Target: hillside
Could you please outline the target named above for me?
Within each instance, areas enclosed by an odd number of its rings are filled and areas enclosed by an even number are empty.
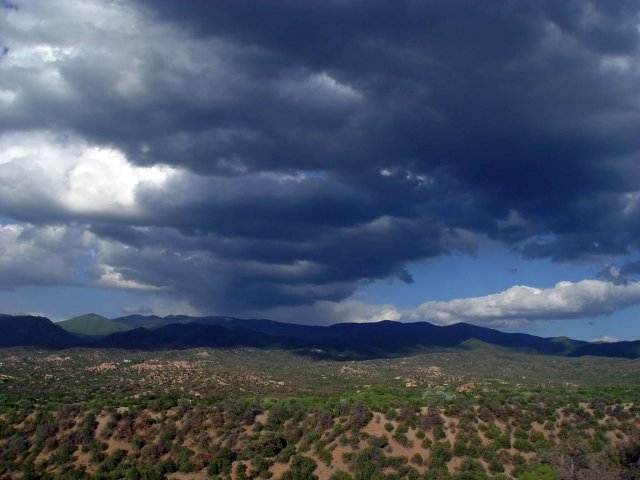
[[[68,332],[85,336],[105,336],[117,332],[129,330],[133,327],[120,323],[97,314],[91,313],[79,316],[63,321],[56,324]]]
[[[322,480],[538,480],[637,479],[640,471],[636,461],[640,436],[638,409],[611,399],[593,401],[575,392],[561,396],[532,394],[517,397],[515,389],[505,394],[483,391],[470,398],[456,391],[443,392],[440,403],[412,398],[404,400],[383,390],[377,390],[378,399],[325,397],[322,402],[310,397],[280,403],[270,399],[192,399],[191,404],[170,396],[139,396],[134,399],[108,399],[75,405],[12,404],[0,441],[0,475],[4,478],[67,480],[138,479],[181,480],[229,479]]]
[[[565,338],[544,338],[526,334],[506,333],[488,328],[462,323],[446,326],[439,326],[424,322],[405,323],[392,321],[384,321],[372,323],[341,323],[328,326],[320,326],[293,324],[264,319],[243,319],[219,316],[199,317],[176,316],[164,317],[136,315],[113,320],[147,328],[154,328],[171,323],[196,323],[204,325],[213,325],[230,329],[250,330],[271,336],[303,339],[312,342],[315,346],[335,350],[351,350],[374,353],[380,351],[391,353],[424,346],[436,346],[449,347],[458,345],[471,337],[490,344],[540,353],[564,354],[588,343]]]
[[[270,336],[249,330],[237,329],[229,329],[216,326],[192,323],[188,324],[171,324],[155,329],[138,328],[124,332],[113,334],[94,343],[96,347],[135,349],[174,349],[201,347],[224,348],[237,347],[280,348],[289,349],[304,346],[305,342],[298,340]]]
[[[585,480],[589,479],[620,480],[640,479],[637,460],[640,456],[640,390],[636,380],[640,361],[592,357],[577,358],[522,354],[469,339],[463,347],[404,357],[358,361],[325,360],[298,356],[292,351],[251,348],[200,348],[173,350],[74,349],[59,353],[33,348],[0,349],[0,479],[97,480],[142,479],[173,480],[238,479],[373,480]],[[176,325],[146,333],[169,337]],[[187,325],[189,332],[202,332],[200,325]],[[301,472],[300,455],[309,468]]]
[[[15,316],[0,314],[0,347],[23,346],[33,346],[47,348],[69,348],[77,345],[77,341],[75,337],[45,317],[33,316]]]
[[[607,343],[591,343],[582,346],[569,353],[569,356],[594,356],[615,357],[631,359],[635,359],[640,358],[640,340],[634,341],[623,341]]]
[[[118,324],[126,325],[130,329],[143,327],[141,328],[151,329],[178,323],[190,323],[195,321],[199,318],[182,315],[171,315],[164,317],[153,315],[146,315],[135,314],[111,319]]]

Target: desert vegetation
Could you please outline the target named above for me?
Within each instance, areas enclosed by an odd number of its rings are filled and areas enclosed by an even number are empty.
[[[381,388],[372,388],[364,395],[283,398],[231,397],[216,400],[170,395],[144,395],[133,398],[106,397],[101,401],[71,403],[45,402],[18,395],[3,395],[0,422],[0,478],[97,479],[218,479],[402,479],[564,479],[637,478],[636,460],[640,451],[639,392],[625,389],[605,391],[550,391],[518,389],[451,391],[448,396],[400,395]]]
[[[5,479],[312,479],[351,480],[416,479],[450,480],[503,479],[617,479],[638,478],[637,463],[640,452],[640,388],[634,385],[636,361],[613,359],[575,359],[507,354],[474,350],[463,352],[433,352],[407,358],[361,361],[320,360],[278,351],[200,349],[158,352],[74,349],[53,352],[28,349],[0,349],[0,478]],[[524,376],[533,357],[539,363],[535,373]],[[605,377],[599,370],[607,368],[611,374]]]

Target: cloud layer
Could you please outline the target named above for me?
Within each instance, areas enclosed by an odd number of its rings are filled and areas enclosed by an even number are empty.
[[[638,252],[640,233],[640,139],[638,4],[610,2],[356,2],[283,3],[190,1],[188,8],[173,1],[48,0],[0,2],[0,217],[7,218],[0,237],[1,269],[22,269],[23,275],[3,276],[4,286],[50,283],[85,284],[163,291],[205,312],[233,313],[316,304],[319,313],[330,302],[343,301],[365,282],[394,276],[409,283],[408,262],[473,249],[483,237],[503,242],[525,257],[565,261],[606,258]],[[431,304],[430,311],[443,320],[488,312],[467,302],[467,308]],[[555,289],[588,309],[610,311],[607,302],[591,304],[574,292],[592,287],[597,295],[605,285],[588,283],[575,288]],[[526,310],[507,311],[507,297],[556,299],[516,287],[500,295],[505,318],[516,318]],[[70,237],[69,247],[24,232]],[[56,273],[45,272],[36,259],[47,257]],[[571,316],[571,312],[558,305],[554,315]],[[614,296],[634,285],[611,287]]]

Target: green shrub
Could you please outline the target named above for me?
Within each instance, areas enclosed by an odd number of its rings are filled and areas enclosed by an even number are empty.
[[[518,476],[518,480],[558,480],[558,473],[547,465],[541,465],[529,470],[528,470]]]
[[[318,476],[313,473],[317,467],[317,463],[311,458],[300,455],[295,455],[291,460],[290,468],[281,475],[280,480],[318,480]]]
[[[407,435],[403,433],[397,432],[393,435],[394,440],[401,445],[405,447],[408,445],[409,441]]]
[[[51,461],[55,464],[65,464],[70,462],[74,459],[73,454],[76,450],[76,446],[67,444],[62,446],[51,455]]]
[[[486,480],[488,477],[483,466],[479,461],[471,459],[464,459],[458,468],[458,472],[452,476],[454,480]]]
[[[446,438],[446,434],[442,425],[435,425],[433,429],[434,440],[442,440]]]
[[[236,460],[237,454],[228,448],[226,447],[221,447],[214,452],[207,468],[209,475],[230,474],[232,463]]]
[[[353,480],[353,477],[348,473],[340,470],[333,473],[329,478],[329,480]]]
[[[435,468],[440,468],[445,466],[447,462],[452,459],[452,454],[451,447],[449,442],[439,441],[432,446],[431,451],[429,462],[430,467]]]

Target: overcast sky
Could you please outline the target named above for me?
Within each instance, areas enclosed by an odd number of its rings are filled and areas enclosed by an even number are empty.
[[[459,321],[547,335],[564,334],[579,338],[640,338],[640,4],[636,1],[327,1],[23,0],[0,0],[0,312],[40,312],[58,320],[89,311],[112,317],[135,312],[256,316],[306,323],[392,319],[447,324]]]

